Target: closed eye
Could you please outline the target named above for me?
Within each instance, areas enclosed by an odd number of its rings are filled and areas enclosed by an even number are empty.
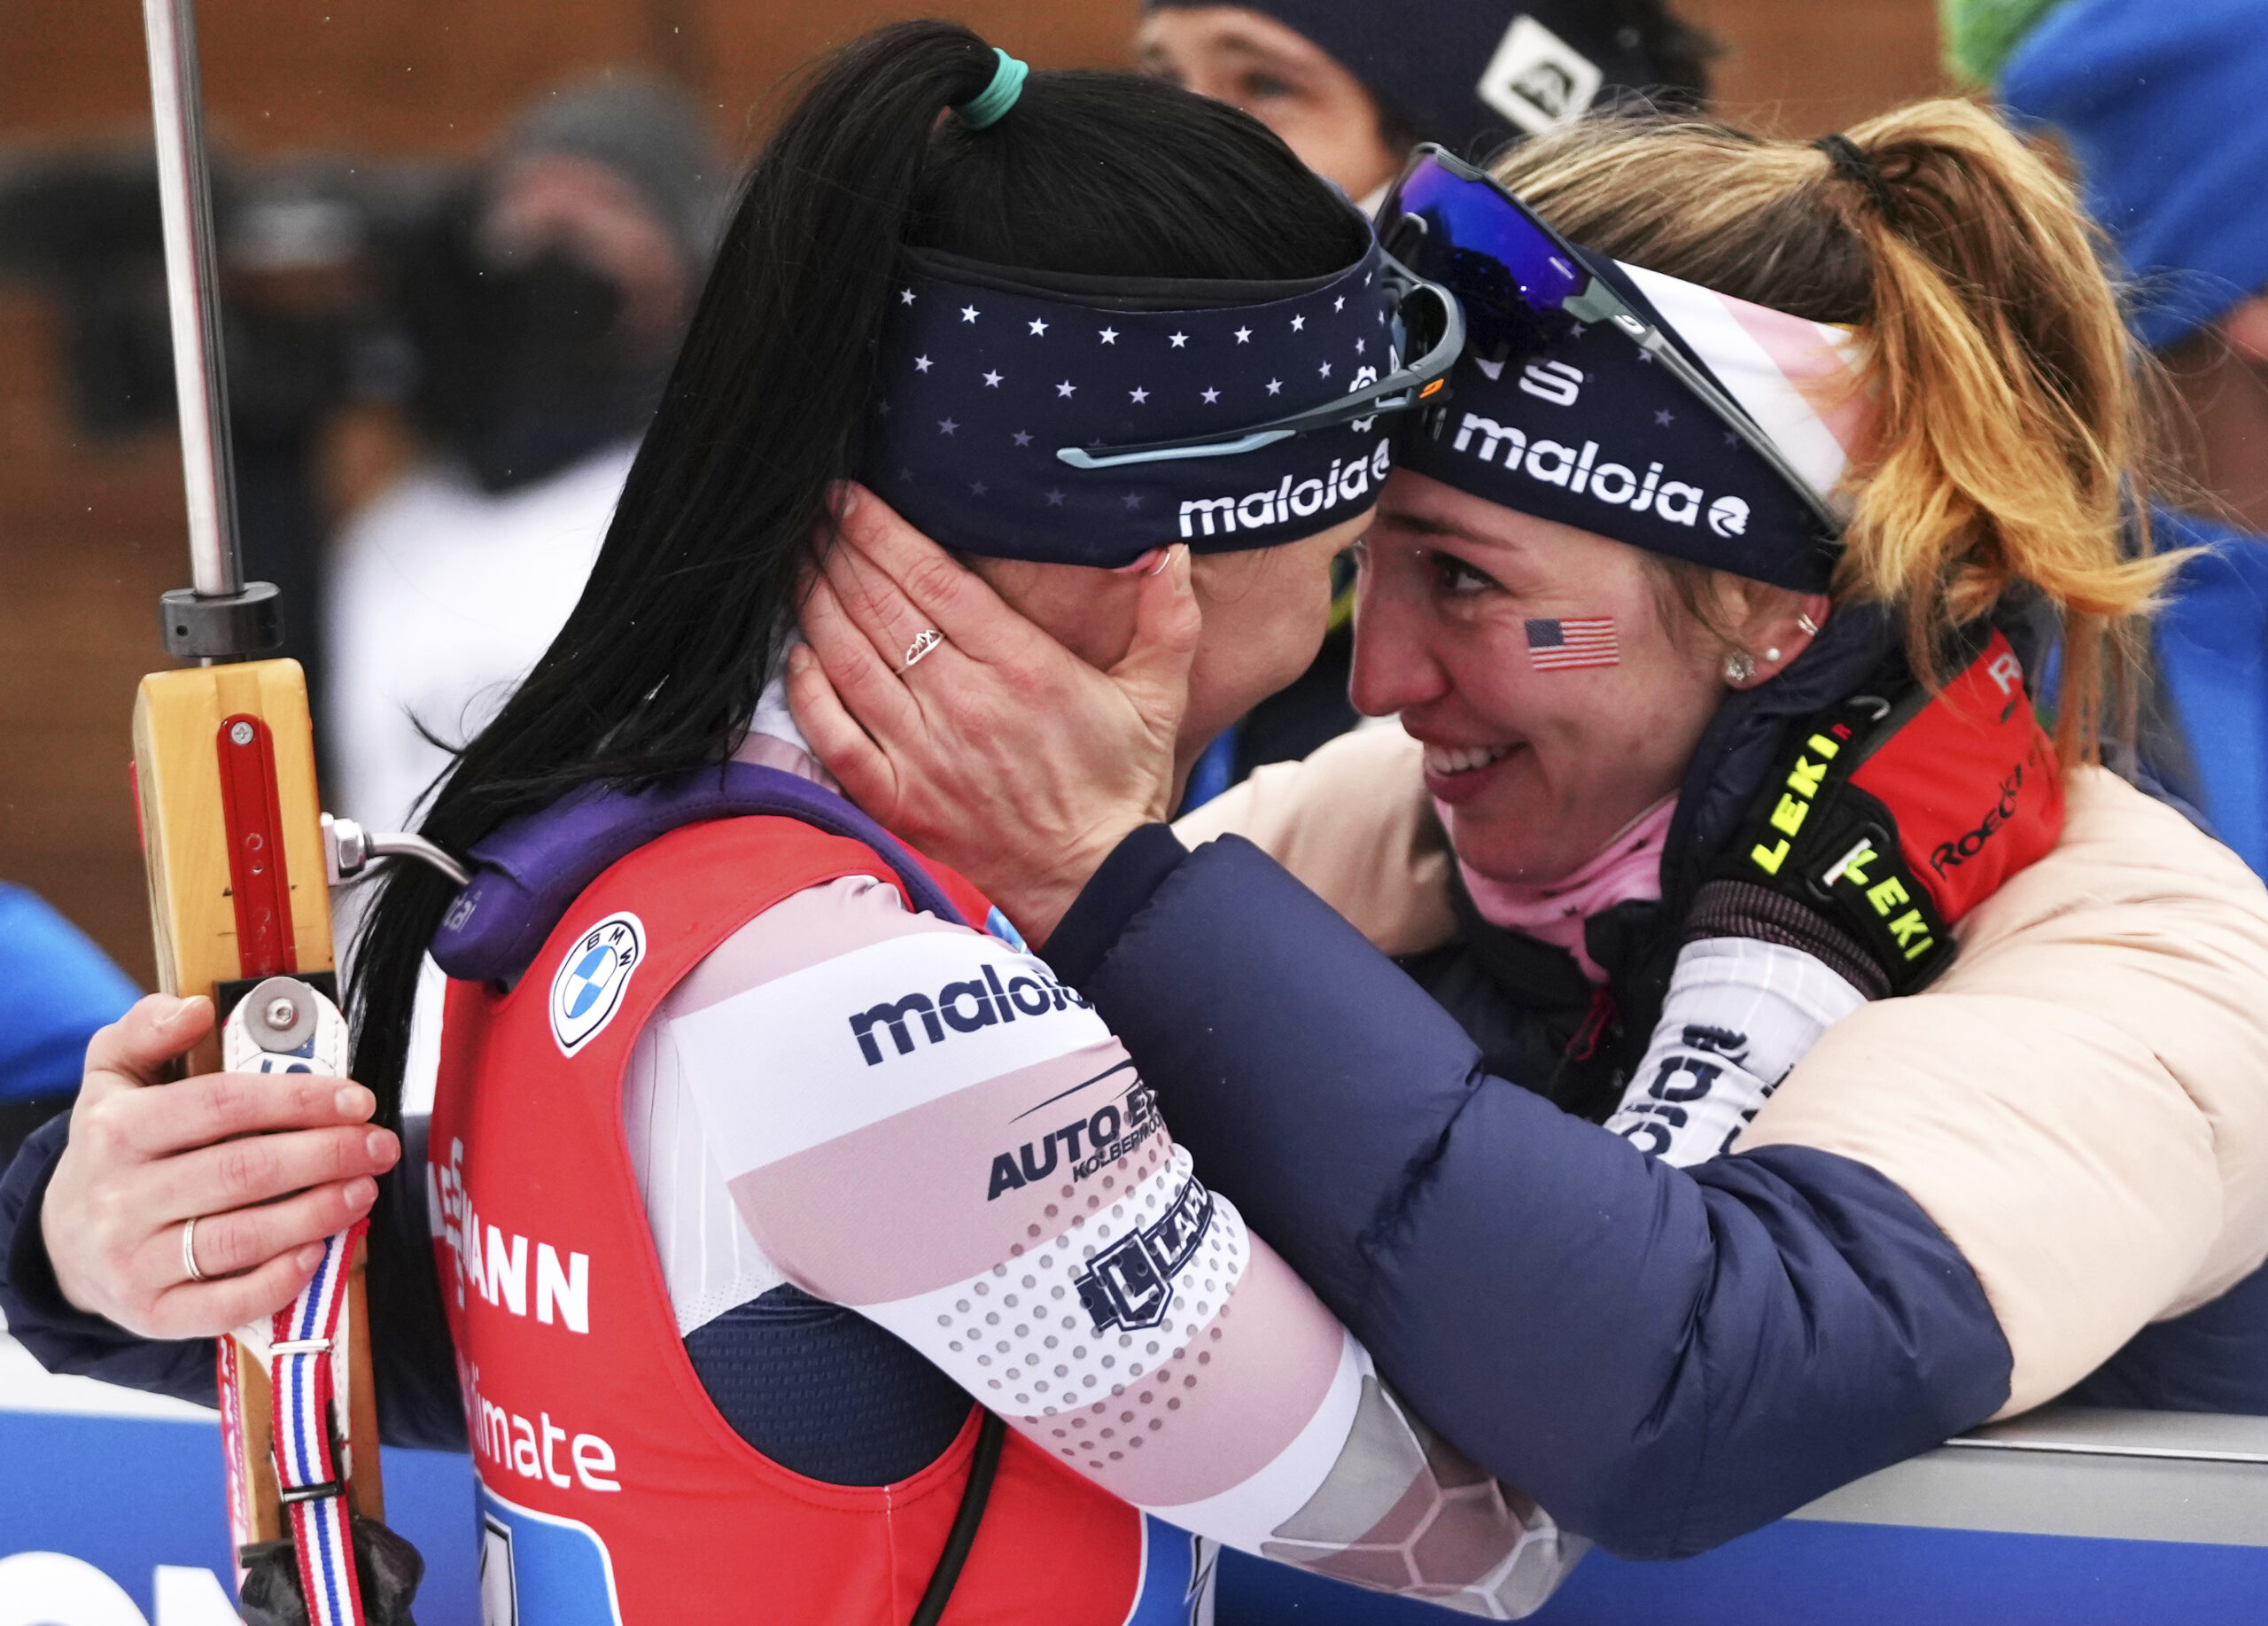
[[[1455,555],[1433,550],[1427,554],[1427,563],[1433,574],[1436,591],[1447,596],[1472,596],[1487,592],[1502,590],[1502,583]]]

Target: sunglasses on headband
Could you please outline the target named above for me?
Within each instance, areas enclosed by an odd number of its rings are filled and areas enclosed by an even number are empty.
[[[1513,362],[1567,337],[1576,324],[1612,323],[1766,463],[1809,506],[1830,537],[1840,537],[1844,524],[1736,399],[1689,358],[1661,327],[1640,313],[1604,278],[1590,271],[1582,256],[1492,176],[1434,144],[1421,145],[1378,212],[1379,236],[1391,259],[1412,268],[1422,286],[1446,284],[1463,309],[1475,354]]]
[[[1116,446],[1067,447],[1055,452],[1059,461],[1085,471],[1130,464],[1242,455],[1298,435],[1336,427],[1363,418],[1407,410],[1441,390],[1465,343],[1465,320],[1458,302],[1445,287],[1419,278],[1389,255],[1382,258],[1380,276],[1397,300],[1394,325],[1395,353],[1403,356],[1418,351],[1418,359],[1334,401],[1221,434]]]

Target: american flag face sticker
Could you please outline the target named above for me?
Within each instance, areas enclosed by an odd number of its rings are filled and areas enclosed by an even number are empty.
[[[1608,667],[1619,665],[1619,649],[1612,617],[1561,619],[1529,619],[1524,624],[1532,669],[1539,672],[1591,667]]]

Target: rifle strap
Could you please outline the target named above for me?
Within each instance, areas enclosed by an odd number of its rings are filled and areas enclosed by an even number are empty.
[[[999,1416],[987,1409],[983,1414],[963,1493],[944,1548],[909,1626],[938,1626],[975,1541],[989,1501],[1006,1438],[1006,1424]]]
[[[333,1441],[334,1343],[346,1299],[349,1268],[368,1222],[361,1220],[325,1240],[323,1259],[296,1300],[273,1318],[270,1375],[273,1396],[275,1460],[279,1490],[291,1527],[310,1626],[363,1626],[363,1611],[354,1561],[346,1483]]]
[[[230,1466],[252,1460],[242,1436],[247,1426],[244,1370],[264,1344],[271,1409],[269,1436],[281,1521],[291,1542],[307,1626],[365,1626],[366,1612],[355,1563],[348,1467],[369,1472],[375,1462],[353,1462],[340,1448],[353,1443],[346,1396],[351,1380],[347,1311],[353,1265],[369,1224],[364,1218],[324,1239],[321,1262],[294,1300],[270,1318],[223,1341],[221,1411]],[[327,999],[299,980],[275,976],[252,988],[223,1023],[223,1061],[232,1071],[344,1076],[346,1041],[345,1023]],[[230,1487],[240,1545],[252,1538],[251,1487]]]

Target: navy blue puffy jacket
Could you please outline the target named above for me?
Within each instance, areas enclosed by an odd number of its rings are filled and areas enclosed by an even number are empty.
[[[1460,1024],[1325,905],[1251,844],[1229,837],[1187,854],[1162,826],[1130,837],[1099,872],[1047,947],[1058,971],[1086,991],[1143,1067],[1178,1139],[1358,1337],[1418,1411],[1465,1451],[1608,1550],[1633,1557],[1674,1557],[1706,1549],[1985,1420],[2008,1396],[2011,1355],[1973,1272],[1906,1194],[1864,1165],[1821,1151],[1782,1146],[1682,1171],[1648,1160],[1625,1140],[1486,1070]]]

